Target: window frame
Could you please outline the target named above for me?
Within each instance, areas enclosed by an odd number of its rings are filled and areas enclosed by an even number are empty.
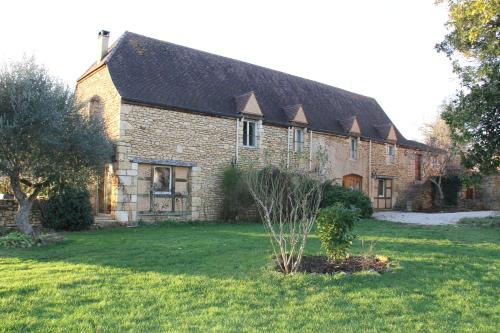
[[[351,137],[349,143],[349,159],[354,161],[358,160],[359,141],[358,138],[354,137]],[[353,144],[354,142],[354,146],[353,148]]]
[[[171,195],[172,193],[172,166],[158,165],[154,165],[153,168],[152,183],[153,187],[152,185],[153,194],[156,195]],[[169,169],[168,186],[168,191],[160,191],[156,190],[155,184],[156,182],[155,177],[156,179],[156,169],[159,168]]]
[[[394,145],[390,144],[392,145],[387,145],[387,162],[390,164],[394,164],[396,159],[396,145]],[[393,154],[390,154],[390,153],[392,149]]]
[[[380,178],[379,177],[378,182],[377,197],[380,198],[385,198],[386,192],[386,179]],[[382,182],[382,194],[380,194],[381,184]]]
[[[296,153],[300,153],[304,152],[305,140],[305,132],[304,128],[295,128],[294,131],[294,150]],[[297,137],[299,137],[298,133],[302,133],[300,134],[300,138]]]
[[[259,129],[259,122],[257,121],[244,119],[242,122],[243,123],[242,136],[242,143],[243,147],[248,148],[258,148],[259,146],[259,137],[258,133]],[[254,145],[250,145],[250,139],[252,136],[250,136],[250,124],[253,124],[254,128],[253,137],[254,139]]]

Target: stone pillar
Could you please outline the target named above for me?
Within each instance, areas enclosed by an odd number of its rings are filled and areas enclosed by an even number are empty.
[[[198,219],[201,217],[202,205],[200,193],[201,195],[201,171],[200,167],[192,167],[191,170],[190,180],[191,184],[191,219]]]
[[[137,186],[138,164],[130,161],[129,153],[130,149],[130,144],[122,142],[118,142],[116,149],[116,158],[115,173],[117,178],[116,195],[116,201],[114,214],[114,218],[119,222],[126,223],[135,221],[137,217]]]

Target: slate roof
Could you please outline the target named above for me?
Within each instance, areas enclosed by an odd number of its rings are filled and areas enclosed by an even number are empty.
[[[259,66],[147,37],[126,31],[111,48],[107,56],[99,63],[92,65],[80,79],[106,63],[112,79],[123,100],[160,107],[182,109],[198,113],[234,117],[240,117],[238,110],[243,99],[250,90],[254,92],[263,114],[264,123],[289,126],[289,118],[284,110],[287,106],[301,104],[308,120],[308,128],[318,131],[343,135],[348,135],[341,121],[356,116],[362,132],[360,137],[380,141],[385,141],[374,125],[388,125],[392,123],[375,99],[317,82]],[[398,144],[421,149],[421,144],[408,140],[396,129]],[[239,99],[235,96],[244,97]]]

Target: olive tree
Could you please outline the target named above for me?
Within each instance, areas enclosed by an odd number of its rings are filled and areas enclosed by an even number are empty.
[[[6,176],[19,207],[15,219],[17,227],[25,234],[34,237],[34,231],[29,218],[34,202],[40,194],[57,184],[68,184],[85,186],[92,175],[99,171],[112,154],[112,144],[106,133],[102,117],[85,114],[75,97],[74,91],[50,75],[45,68],[39,65],[32,58],[6,64],[0,70],[0,176]]]

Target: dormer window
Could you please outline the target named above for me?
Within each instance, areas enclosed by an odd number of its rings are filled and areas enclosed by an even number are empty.
[[[243,147],[257,148],[258,144],[258,124],[256,121],[244,120],[243,123]]]
[[[396,149],[395,145],[387,145],[387,162],[390,164],[394,164],[395,162],[396,153]]]
[[[300,153],[304,151],[304,129],[300,128],[296,128],[294,132],[294,148],[295,152]]]
[[[353,160],[357,160],[358,156],[358,139],[356,138],[350,138],[350,159]]]

